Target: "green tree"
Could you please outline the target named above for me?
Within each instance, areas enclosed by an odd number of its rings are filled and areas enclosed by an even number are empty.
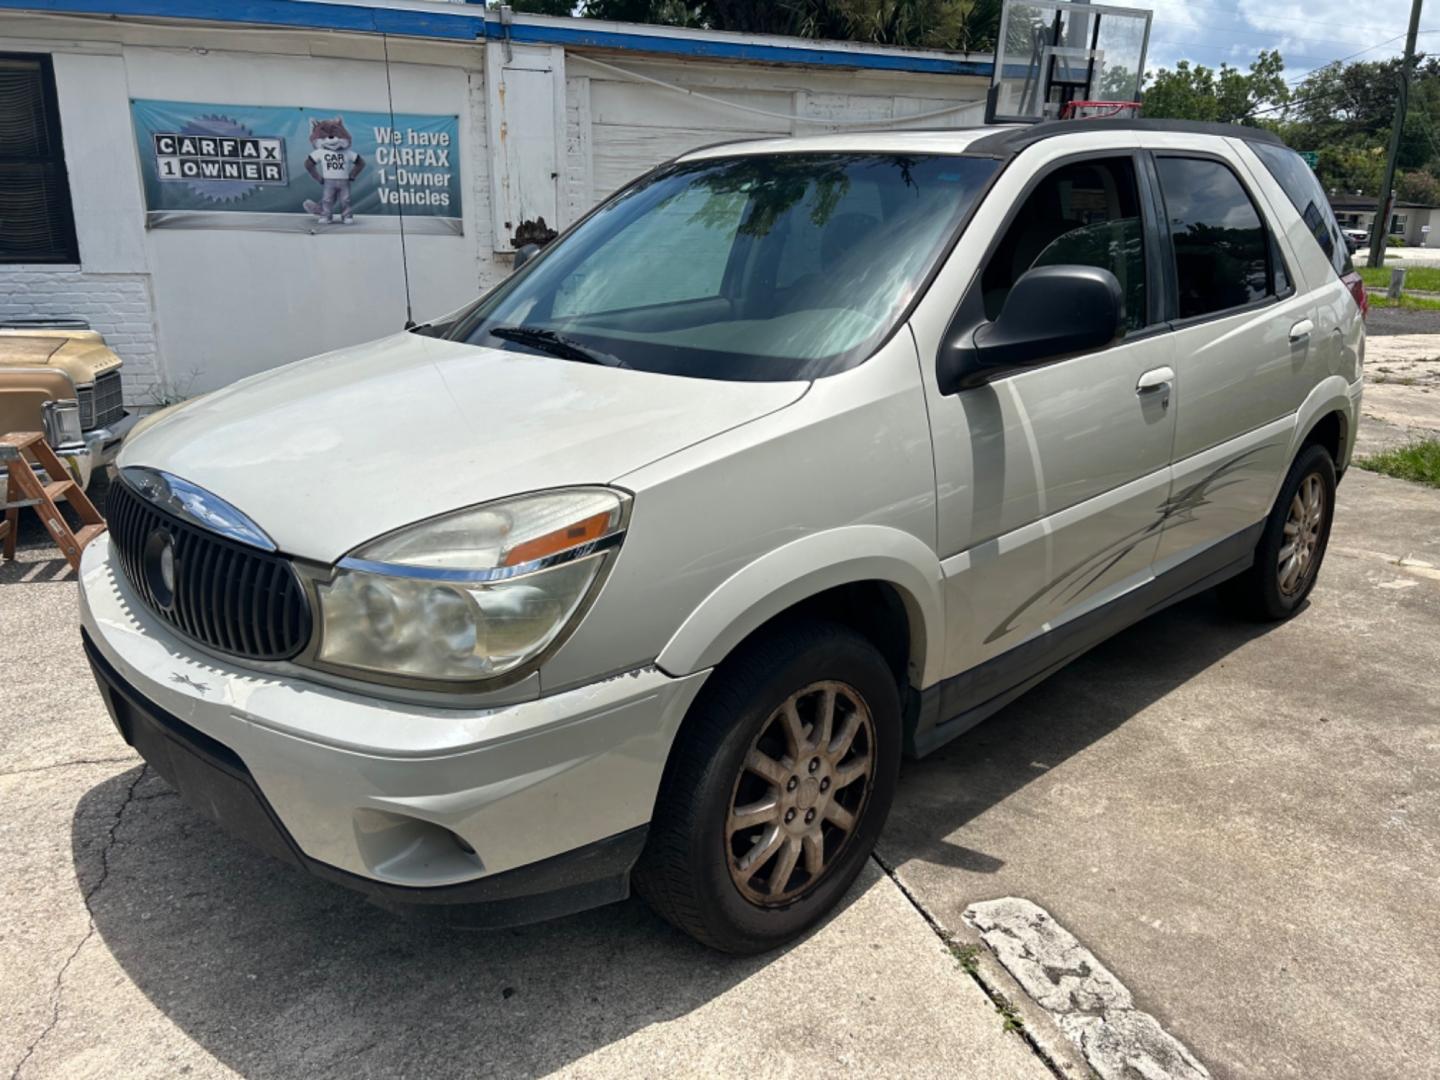
[[[1000,0],[770,0],[584,0],[580,11],[587,17],[737,31],[976,52],[992,51],[999,20]],[[549,5],[560,0],[525,0],[531,4]]]
[[[1399,57],[1385,60],[1348,63],[1336,62],[1311,72],[1293,92],[1285,117],[1274,127],[1291,146],[1319,152],[1317,174],[1326,190],[1373,196],[1377,195],[1394,116],[1400,61]],[[1435,122],[1440,115],[1440,61],[1422,56],[1417,62],[1411,86],[1407,116],[1399,147],[1397,191],[1405,201],[1431,202],[1438,193],[1426,179],[1440,173],[1440,131]]]
[[[1385,158],[1385,149],[1383,145],[1364,147],[1322,145],[1318,151],[1318,161],[1316,172],[1326,190],[1348,195],[1361,195],[1376,196],[1382,180]],[[1306,149],[1305,141],[1292,141],[1291,145]]]
[[[1400,173],[1397,177],[1396,192],[1398,200],[1432,206],[1440,205],[1440,181],[1430,172],[1423,170],[1411,170]]]
[[[1278,51],[1262,51],[1247,73],[1223,63],[1218,70],[1181,60],[1172,69],[1161,69],[1148,78],[1143,98],[1145,115],[1151,117],[1235,123],[1256,123],[1252,115],[1261,107],[1286,102],[1289,92],[1283,77],[1284,63]]]

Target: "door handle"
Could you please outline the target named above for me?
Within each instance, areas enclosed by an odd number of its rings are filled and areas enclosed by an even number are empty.
[[[1175,373],[1171,367],[1165,366],[1146,371],[1140,375],[1136,385],[1136,393],[1147,393],[1169,387],[1175,379]]]
[[[1136,393],[1140,396],[1159,395],[1163,407],[1168,407],[1172,385],[1176,374],[1170,366],[1164,366],[1146,371],[1140,375],[1136,385]]]
[[[1293,325],[1289,332],[1289,340],[1292,345],[1307,342],[1314,327],[1313,322],[1307,318]]]

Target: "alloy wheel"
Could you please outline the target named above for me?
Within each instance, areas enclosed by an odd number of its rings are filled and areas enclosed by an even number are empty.
[[[1278,554],[1277,567],[1279,590],[1286,596],[1295,596],[1304,589],[1313,573],[1325,515],[1326,496],[1321,477],[1313,471],[1304,478],[1291,501],[1284,529],[1284,538]]]
[[[752,742],[734,786],[725,825],[727,860],[733,883],[746,899],[760,906],[779,906],[793,901],[823,879],[857,829],[875,776],[875,724],[870,710],[857,690],[841,681],[823,681],[810,684],[787,698],[767,719]]]

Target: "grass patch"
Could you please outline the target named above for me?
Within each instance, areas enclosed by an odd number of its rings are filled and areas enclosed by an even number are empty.
[[[974,975],[978,973],[978,959],[982,951],[980,946],[973,944],[962,944],[950,943],[949,947],[952,954],[967,973]]]
[[[1003,995],[996,994],[994,1000],[995,1007],[1002,1019],[1003,1029],[1008,1032],[1021,1032],[1024,1028],[1024,1023],[1013,1003]]]
[[[1423,297],[1407,292],[1403,295],[1398,302],[1389,298],[1382,292],[1371,292],[1369,296],[1369,307],[1374,308],[1398,308],[1410,310],[1440,310],[1440,297]]]
[[[1426,439],[1401,448],[1359,458],[1356,463],[1362,468],[1385,475],[1440,488],[1440,439]]]
[[[1411,266],[1407,268],[1405,288],[1421,291],[1440,292],[1440,267]],[[1358,271],[1367,286],[1373,288],[1388,288],[1390,281],[1390,267],[1375,268],[1361,267]]]

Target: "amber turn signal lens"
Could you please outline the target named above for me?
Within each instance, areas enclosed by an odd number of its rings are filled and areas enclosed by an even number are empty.
[[[603,537],[610,529],[614,516],[610,511],[597,514],[538,537],[526,541],[506,551],[501,562],[501,566],[514,566],[530,562],[580,546]]]

